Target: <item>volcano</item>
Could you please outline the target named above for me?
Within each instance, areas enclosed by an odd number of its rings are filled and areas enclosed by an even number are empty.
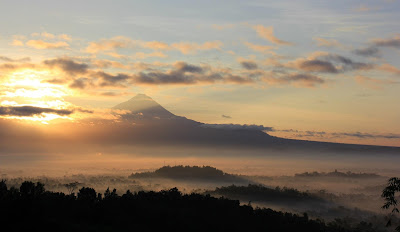
[[[119,104],[113,107],[113,109],[126,110],[131,112],[131,116],[136,115],[136,116],[140,116],[144,118],[151,119],[151,118],[166,119],[176,117],[176,116],[167,110],[155,101],[150,97],[144,94],[137,94],[136,96],[125,102]]]
[[[240,146],[250,148],[254,148],[286,150],[290,150],[294,151],[303,150],[313,151],[317,150],[324,151],[328,150],[339,152],[347,151],[358,152],[372,151],[386,152],[386,151],[398,153],[400,148],[394,147],[387,147],[367,145],[347,144],[288,139],[272,136],[265,132],[267,127],[252,125],[214,124],[207,124],[175,115],[160,105],[150,97],[144,94],[139,94],[127,101],[114,106],[113,109],[128,111],[119,117],[129,124],[135,124],[136,128],[132,129],[126,128],[124,139],[128,139],[128,143],[140,142],[152,144],[155,141],[160,144],[189,145],[208,146]]]

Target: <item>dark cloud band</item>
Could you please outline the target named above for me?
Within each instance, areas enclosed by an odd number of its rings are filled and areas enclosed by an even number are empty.
[[[45,108],[30,106],[0,106],[0,116],[10,116],[27,117],[31,116],[40,115],[44,113],[56,114],[59,115],[64,116],[72,114],[73,112],[72,110],[58,109]]]

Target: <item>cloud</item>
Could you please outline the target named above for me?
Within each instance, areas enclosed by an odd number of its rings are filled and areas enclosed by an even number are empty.
[[[371,69],[375,66],[367,63],[357,62],[354,61],[349,58],[341,56],[336,54],[332,54],[324,52],[316,52],[305,58],[299,58],[295,60],[289,62],[285,64],[276,63],[272,65],[280,67],[292,68],[308,72],[313,72],[332,73],[332,74],[355,70],[367,70]]]
[[[66,80],[62,79],[52,78],[54,79],[48,79],[42,82],[53,84],[65,84],[66,82]]]
[[[32,106],[0,106],[0,116],[15,116],[19,117],[34,116],[40,115],[44,113],[55,114],[62,116],[64,116],[72,114],[73,112],[72,110],[58,109],[44,108]]]
[[[273,46],[263,45],[259,45],[248,42],[244,42],[244,43],[246,46],[254,51],[262,53],[275,53],[272,51],[270,50],[277,48]]]
[[[333,136],[339,136],[356,137],[362,139],[368,139],[370,138],[375,139],[379,138],[390,139],[399,139],[400,137],[400,135],[398,134],[391,134],[393,133],[387,134],[375,134],[367,133],[356,132],[352,133],[332,133]]]
[[[370,46],[370,47],[358,49],[353,50],[353,54],[354,52],[356,55],[368,57],[379,57],[380,55],[379,49],[375,46]]]
[[[118,36],[110,39],[101,39],[100,41],[96,42],[90,42],[88,47],[86,48],[86,52],[91,53],[97,53],[107,51],[113,51],[118,48],[125,48],[134,46],[133,41],[129,38],[122,36]]]
[[[377,139],[381,138],[386,139],[398,139],[400,138],[400,134],[395,134],[391,133],[385,134],[379,133],[371,134],[373,133],[352,132],[336,132],[314,131],[305,131],[290,129],[286,129],[282,130],[273,130],[277,132],[293,133],[295,134],[291,134],[295,137],[313,137],[326,138],[349,137],[353,137],[361,139]]]
[[[109,92],[103,92],[99,93],[99,95],[104,96],[111,97],[118,96],[122,95],[119,93],[113,92],[107,91]]]
[[[57,58],[55,59],[49,60],[45,60],[43,63],[48,66],[52,68],[58,68],[62,70],[68,74],[74,75],[77,74],[83,74],[87,72],[89,67],[89,65],[82,63],[78,63],[70,59],[66,58]]]
[[[263,25],[254,25],[256,26],[252,26],[252,27],[257,33],[260,37],[265,39],[275,44],[282,45],[293,45],[293,43],[281,40],[274,36],[274,29],[272,26],[268,27],[264,27]]]
[[[24,45],[23,41],[16,39],[15,38],[11,44],[11,45],[15,46],[20,46],[18,47],[24,46]]]
[[[121,36],[117,36],[110,39],[101,39],[100,41],[96,41],[90,42],[88,47],[86,48],[86,52],[94,54],[102,52],[108,52],[107,54],[117,58],[125,58],[126,56],[114,52],[118,49],[123,48],[139,48],[157,50],[170,50],[174,49],[179,51],[184,54],[194,54],[198,51],[203,50],[214,50],[212,49],[220,50],[223,45],[222,41],[208,41],[201,44],[196,43],[192,42],[183,42],[168,44],[164,42],[158,41],[149,41],[133,40],[127,37]],[[150,57],[166,57],[166,55],[160,52],[148,53],[140,52],[136,54],[137,59],[141,56],[145,58]]]
[[[44,32],[40,33],[32,33],[31,35],[34,37],[41,37],[49,39],[54,39],[55,37],[55,35],[47,32]]]
[[[374,39],[373,42],[376,46],[387,47],[400,48],[400,36],[396,36],[398,37],[387,39]]]
[[[151,49],[156,50],[170,50],[171,48],[167,43],[158,41],[150,41],[146,42],[143,42],[141,43],[142,47]]]
[[[75,79],[69,86],[71,88],[84,89],[87,85],[88,79],[86,78],[77,78],[79,79]]]
[[[339,55],[333,54],[329,54],[331,55],[327,55],[325,58],[334,62],[340,63],[342,66],[341,70],[343,71],[356,70],[368,70],[373,68],[374,66],[375,65],[359,62],[355,62],[349,58],[344,57]]]
[[[384,71],[395,74],[400,74],[400,69],[397,68],[389,64],[383,64],[379,66],[378,69]]]
[[[30,40],[25,44],[28,46],[37,49],[62,49],[69,48],[69,44],[63,41],[55,42],[46,42],[42,40]]]
[[[313,87],[318,84],[321,84],[325,82],[322,78],[313,75],[307,74],[291,74],[284,76],[282,79],[289,82],[295,82],[295,83],[305,87]]]
[[[18,59],[13,59],[8,57],[2,56],[0,56],[0,60],[2,60],[8,62],[27,62],[31,61],[31,58],[30,57],[26,57]]]
[[[94,60],[90,63],[95,67],[104,69],[112,67],[113,68],[125,69],[129,69],[132,68],[128,65],[125,65],[122,63],[116,61],[108,60]]]
[[[132,58],[137,59],[145,59],[150,57],[154,57],[165,58],[167,57],[167,55],[161,52],[145,53],[141,52],[137,52]]]
[[[127,87],[123,84],[127,81],[133,78],[132,77],[132,76],[127,74],[119,73],[114,75],[100,71],[96,73],[95,76],[100,77],[102,80],[100,84],[101,87],[111,86],[116,87]]]
[[[222,118],[231,119],[232,117],[228,115],[222,115]]]
[[[241,125],[243,124],[203,124],[202,127],[209,128],[221,129],[232,130],[245,130],[268,131],[272,131],[275,130],[271,127],[264,127],[263,125],[245,124]]]
[[[337,41],[338,40],[332,39],[327,39],[316,37],[312,39],[314,39],[317,43],[317,46],[322,47],[342,47],[344,46]]]
[[[386,80],[376,79],[364,76],[359,75],[355,77],[356,82],[359,84],[372,89],[379,90],[384,89],[382,88],[386,85],[398,84],[399,82],[394,81],[390,80]]]
[[[256,62],[252,61],[242,61],[239,63],[243,66],[242,67],[248,70],[253,70],[258,69],[258,66]]]
[[[194,65],[188,64],[185,62],[176,62],[174,65],[174,67],[178,68],[176,69],[183,72],[197,73],[201,73],[205,70],[202,67]]]
[[[175,43],[171,44],[171,47],[178,50],[183,54],[193,54],[201,50],[220,50],[223,45],[224,44],[220,41],[207,41],[209,42],[205,42],[202,44],[187,42],[183,42]]]
[[[50,33],[46,32],[43,32],[39,33],[32,33],[31,36],[36,37],[40,37],[46,39],[53,39],[57,38],[63,40],[70,41],[72,40],[71,36],[67,35],[68,34],[63,34],[57,35]]]
[[[17,63],[19,64],[13,63],[2,63],[4,64],[0,64],[0,71],[12,71],[26,69],[33,69],[37,67],[35,64],[27,63]]]
[[[337,73],[338,71],[333,64],[327,61],[319,60],[306,60],[299,63],[298,66],[301,70],[313,72],[320,72]]]
[[[253,79],[232,74],[229,70],[214,70],[211,68],[206,68],[185,63],[186,62],[178,62],[174,64],[172,69],[165,71],[156,70],[156,71],[145,72],[141,72],[133,76],[133,83],[142,84],[154,84],[158,85],[163,84],[185,84],[208,83],[213,83],[217,82],[228,83],[243,84],[248,83],[252,83],[255,81]]]

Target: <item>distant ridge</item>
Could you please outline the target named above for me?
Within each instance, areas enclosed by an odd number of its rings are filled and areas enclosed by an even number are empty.
[[[207,124],[189,119],[185,117],[174,115],[155,101],[150,97],[144,94],[137,94],[136,96],[127,101],[114,106],[113,109],[117,109],[129,111],[119,115],[121,120],[137,126],[134,131],[127,128],[122,134],[124,136],[118,139],[118,143],[125,141],[130,144],[154,144],[154,143],[166,145],[180,145],[208,147],[211,146],[226,146],[233,147],[265,149],[277,151],[308,151],[324,153],[327,152],[334,152],[338,154],[346,152],[365,153],[367,152],[372,154],[381,153],[387,153],[400,154],[400,147],[390,147],[370,145],[350,144],[289,139],[272,136],[261,129],[240,126],[238,127],[228,127],[224,126],[216,127],[213,124],[211,127]]]
[[[155,118],[153,117],[162,118],[169,118],[174,117],[176,116],[164,108],[150,97],[144,94],[138,94],[126,102],[124,102],[119,104],[113,107],[113,109],[127,110],[132,112],[134,114],[142,116],[146,118]]]

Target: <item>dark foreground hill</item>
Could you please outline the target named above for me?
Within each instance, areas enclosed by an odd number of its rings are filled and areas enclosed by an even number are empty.
[[[164,166],[158,169],[153,172],[147,172],[135,173],[129,176],[131,178],[165,178],[177,180],[189,180],[212,181],[238,181],[243,180],[238,176],[226,173],[220,170],[210,166],[185,166],[179,165],[177,166]]]
[[[107,190],[103,195],[90,188],[81,188],[77,195],[73,194],[67,195],[63,193],[46,191],[41,183],[23,182],[19,189],[14,188],[8,189],[3,180],[0,184],[0,221],[1,229],[5,231],[135,231],[139,230],[152,231],[156,230],[169,231],[310,231],[328,231],[372,231],[372,224],[360,223],[356,228],[346,229],[336,223],[326,224],[322,221],[309,219],[306,215],[299,216],[295,214],[278,212],[268,209],[253,208],[247,205],[240,205],[239,201],[213,197],[209,195],[191,194],[183,194],[175,188],[158,192],[144,192],[132,193],[128,191],[121,196],[117,195],[115,190],[111,191]]]

